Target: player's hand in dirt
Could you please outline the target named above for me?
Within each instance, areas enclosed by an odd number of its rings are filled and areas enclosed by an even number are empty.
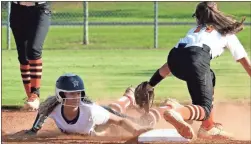
[[[24,130],[26,131],[25,134],[31,136],[35,136],[37,133],[31,129],[29,130]]]
[[[16,133],[10,136],[11,139],[27,139],[32,138],[36,136],[36,132],[35,132],[30,129],[31,130],[23,130]]]

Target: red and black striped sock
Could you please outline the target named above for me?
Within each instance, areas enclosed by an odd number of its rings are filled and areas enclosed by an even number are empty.
[[[36,60],[29,60],[30,65],[30,69],[31,85],[31,93],[33,93],[37,94],[38,97],[40,94],[39,90],[40,88],[41,83],[42,71],[42,60],[40,59]]]
[[[20,65],[20,67],[21,75],[23,83],[27,97],[31,96],[30,95],[31,85],[30,79],[31,81],[30,74],[30,66],[29,64],[27,65]]]

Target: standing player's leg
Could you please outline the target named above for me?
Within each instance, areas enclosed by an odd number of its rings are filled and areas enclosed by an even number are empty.
[[[30,7],[29,16],[29,28],[28,35],[29,33],[27,47],[28,51],[27,55],[29,60],[30,66],[31,87],[31,91],[30,89],[31,94],[28,100],[27,101],[27,105],[32,106],[30,107],[38,108],[39,104],[40,88],[41,84],[42,70],[42,52],[43,44],[44,42],[49,29],[51,12],[50,12],[48,3],[46,3],[38,6]]]
[[[27,58],[27,51],[26,47],[27,39],[27,30],[26,32],[27,27],[25,17],[21,16],[26,14],[26,8],[12,2],[11,5],[10,21],[10,25],[15,41],[18,54],[18,58],[20,66],[20,70],[22,79],[26,94],[27,98],[29,97],[30,93],[30,85],[31,87],[30,78],[30,67],[29,62]]]
[[[214,116],[213,118],[214,114],[213,108],[214,110],[213,106],[214,96],[215,78],[216,79],[214,72],[211,70],[210,69],[212,81],[213,87],[213,91],[212,95],[213,93],[212,102],[212,107],[211,112],[208,117],[209,118],[203,121],[202,122],[201,127],[205,128],[210,129],[214,126]]]
[[[108,105],[110,108],[118,112],[122,113],[126,112],[127,108],[131,107],[129,106],[134,106],[135,104],[134,89],[133,87],[128,87],[130,88],[127,88],[125,92],[121,98],[120,98],[116,101]]]
[[[231,138],[232,136],[233,135],[223,130],[223,126],[219,123],[216,123],[214,120],[214,115],[215,109],[212,101],[212,108],[211,112],[206,120],[202,121],[202,123],[198,132],[198,137],[201,138],[207,138],[211,139],[218,138]],[[214,100],[214,90],[216,82],[216,77],[213,71],[211,70],[210,69],[212,81],[213,87],[213,102]]]
[[[193,76],[191,74],[191,78],[187,80],[187,83],[188,89],[192,99],[192,105],[186,105],[183,107],[176,109],[175,111],[171,110],[165,112],[164,114],[164,118],[174,126],[177,130],[183,137],[191,139],[195,137],[193,130],[190,125],[184,121],[187,120],[191,120],[202,121],[207,119],[211,111],[212,101],[212,88],[211,74],[206,72],[204,76],[204,74]]]
[[[195,134],[192,128],[186,121],[189,120],[195,120],[199,121],[206,120],[211,112],[213,87],[212,82],[210,68],[210,59],[211,59],[209,54],[203,50],[209,47],[203,46],[203,49],[199,47],[191,47],[185,50],[181,44],[177,49],[175,48],[170,51],[168,58],[168,64],[170,69],[174,76],[178,78],[187,82],[187,86],[192,99],[192,105],[187,105],[183,107],[172,110],[168,110],[164,112],[164,116],[165,120],[172,124],[182,136],[186,138],[191,139],[195,138]]]
[[[183,107],[176,109],[175,111],[171,110],[165,112],[164,115],[165,119],[171,123],[178,130],[180,134],[186,138],[193,138],[195,135],[192,129],[184,120],[189,120],[204,121],[204,124],[210,124],[211,128],[206,130],[201,128],[200,133],[203,134],[204,138],[219,138],[217,137],[224,138],[231,138],[231,135],[225,132],[216,125],[214,125],[212,117],[210,117],[212,108],[213,94],[213,87],[212,74],[210,69],[209,66],[203,64],[203,65],[196,63],[198,64],[194,64],[190,66],[190,67],[194,70],[189,73],[189,77],[186,80],[189,92],[191,96],[193,105],[187,105]],[[201,131],[204,130],[203,132]]]

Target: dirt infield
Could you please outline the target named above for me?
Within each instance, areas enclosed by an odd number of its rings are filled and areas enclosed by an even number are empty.
[[[131,137],[126,132],[121,130],[116,132],[117,136],[111,133],[111,137],[91,137],[80,135],[66,135],[60,132],[52,120],[48,119],[36,137],[31,138],[27,138],[20,136],[14,134],[22,130],[29,129],[32,125],[36,115],[36,112],[27,112],[15,110],[10,110],[2,109],[2,142],[7,143],[69,143],[82,143],[97,144],[126,143],[130,144],[137,143],[137,138]],[[250,133],[251,125],[250,126],[251,121],[250,117],[251,111],[251,107],[249,103],[218,103],[214,105],[216,109],[215,117],[216,121],[222,123],[226,131],[233,133],[235,137],[239,141],[211,141],[197,140],[191,143],[199,144],[200,143],[231,143],[235,144],[242,143],[251,144],[251,131]],[[161,120],[156,126],[155,128],[174,128],[164,120]],[[194,122],[193,127],[196,133],[198,129],[200,124],[199,122]],[[136,111],[129,110],[127,114],[135,115]]]

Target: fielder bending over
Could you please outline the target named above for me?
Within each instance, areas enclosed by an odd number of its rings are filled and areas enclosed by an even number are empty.
[[[219,10],[215,2],[209,1],[211,2],[202,2],[197,5],[196,10],[193,16],[197,22],[197,26],[190,29],[184,38],[181,38],[175,47],[169,53],[166,63],[154,73],[149,82],[143,82],[136,87],[135,94],[136,103],[142,108],[149,112],[151,98],[153,100],[154,91],[154,87],[166,77],[172,73],[177,78],[186,82],[192,101],[192,105],[187,105],[163,111],[158,111],[165,119],[167,121],[171,123],[183,137],[190,139],[195,139],[195,134],[191,126],[185,121],[190,120],[203,121],[197,135],[199,138],[214,139],[218,138],[225,139],[233,138],[231,134],[223,130],[223,126],[220,124],[215,122],[213,110],[213,98],[215,83],[215,73],[211,70],[210,65],[211,60],[219,56],[227,49],[229,50],[235,60],[241,64],[251,78],[251,65],[246,52],[243,46],[236,36],[237,33],[243,30],[243,25],[244,19],[240,22],[236,21],[232,16],[226,15]]]

